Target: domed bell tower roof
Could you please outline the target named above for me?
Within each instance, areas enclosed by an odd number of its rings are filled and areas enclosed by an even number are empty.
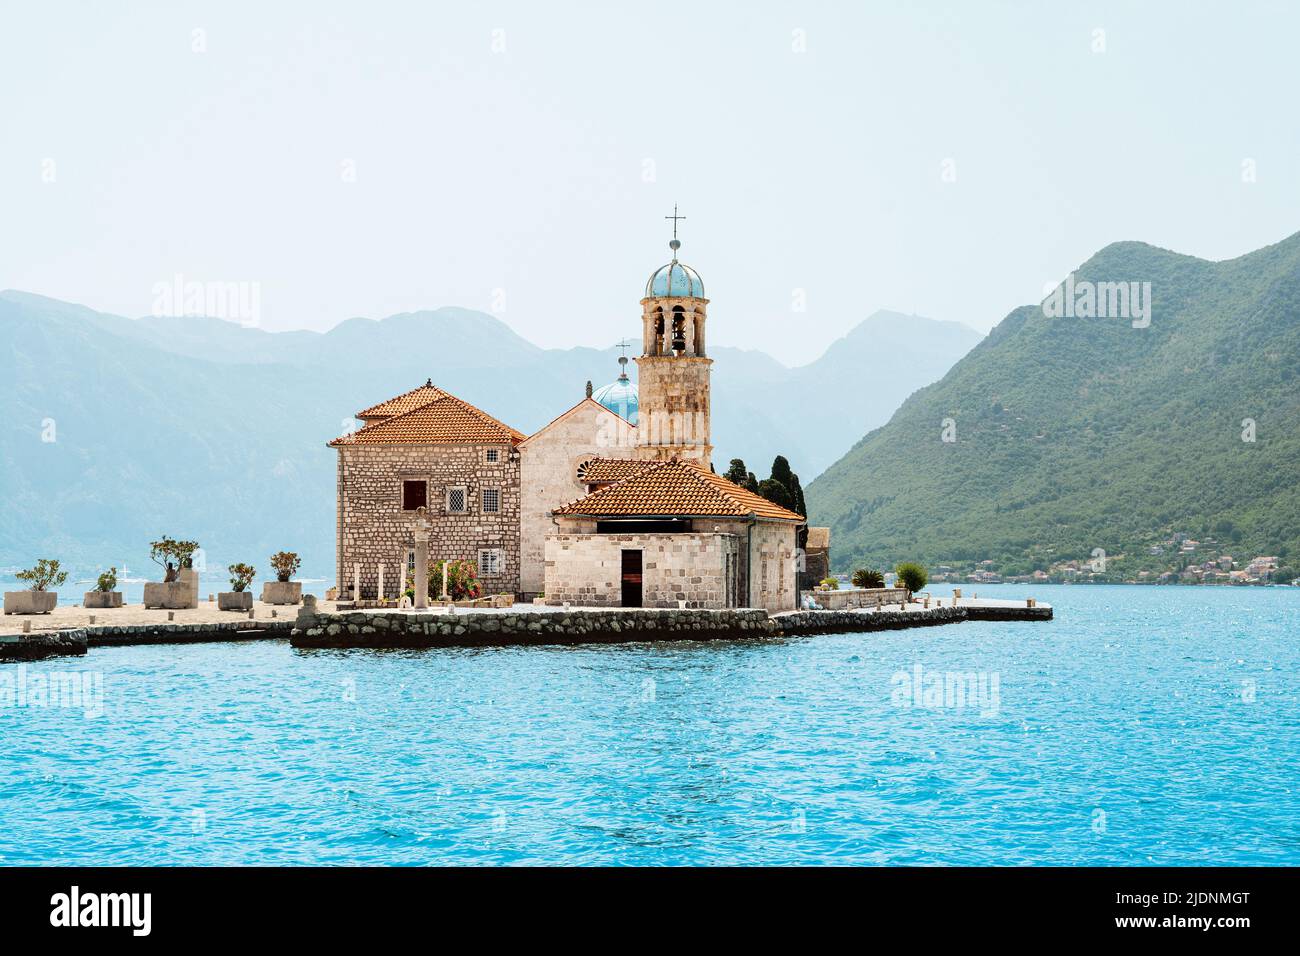
[[[677,253],[681,245],[676,233],[678,221],[685,218],[678,215],[676,205],[673,215],[669,218],[673,220],[673,237],[669,244],[673,256],[671,262],[654,271],[647,283],[645,297],[686,297],[705,298],[704,284],[696,271],[678,261]]]
[[[705,298],[705,293],[702,280],[695,270],[681,263],[674,257],[672,261],[656,270],[647,282],[645,293],[646,297],[686,297]],[[676,239],[669,244],[675,253],[680,244]]]
[[[616,381],[594,390],[590,397],[606,408],[618,415],[633,425],[637,424],[639,405],[637,384],[630,381],[626,368],[629,359],[624,355],[619,357],[620,373]]]

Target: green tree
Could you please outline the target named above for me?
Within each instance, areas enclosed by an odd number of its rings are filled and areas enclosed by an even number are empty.
[[[779,482],[785,489],[789,503],[784,505],[802,516],[807,514],[803,491],[797,474],[792,471],[787,458],[782,455],[777,455],[774,460],[769,481]]]
[[[793,509],[793,500],[785,485],[775,479],[766,479],[758,484],[758,493],[764,498],[784,508]]]
[[[922,565],[914,562],[903,562],[896,565],[895,572],[899,584],[910,592],[915,593],[924,588],[928,581],[928,573]]]
[[[734,458],[730,460],[730,465],[724,476],[728,480],[738,485],[745,486],[748,474],[744,461],[739,458]]]

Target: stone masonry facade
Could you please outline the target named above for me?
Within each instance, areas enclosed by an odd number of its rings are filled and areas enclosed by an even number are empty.
[[[617,607],[621,605],[622,552],[629,549],[642,551],[642,593],[645,607],[674,607],[684,600],[686,608],[721,609],[740,605],[739,553],[742,545],[735,535],[714,533],[631,534],[550,534],[546,539],[546,604],[570,604],[591,607]]]
[[[385,596],[391,599],[400,596],[399,582],[405,579],[409,551],[413,549],[416,511],[403,509],[403,481],[424,481],[430,526],[429,563],[442,559],[467,560],[479,565],[481,550],[497,551],[498,573],[489,573],[480,565],[479,577],[485,593],[519,591],[520,518],[520,468],[518,452],[508,443],[488,445],[355,445],[339,447],[337,483],[337,584],[343,594],[351,590],[355,565],[360,565],[361,599],[376,599],[380,564],[384,564]],[[496,489],[497,511],[485,510],[484,490]],[[449,499],[458,502],[463,489],[463,512],[449,511]]]
[[[544,591],[545,538],[557,530],[550,511],[585,495],[588,488],[578,478],[579,465],[593,458],[632,458],[636,447],[636,428],[595,402],[587,399],[519,445],[522,503],[521,522],[520,590],[525,601]]]

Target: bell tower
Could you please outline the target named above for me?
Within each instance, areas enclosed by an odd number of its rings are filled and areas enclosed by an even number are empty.
[[[677,222],[682,219],[675,206],[673,215],[665,218],[673,220],[672,261],[652,273],[641,301],[643,324],[643,353],[637,358],[639,410],[636,457],[657,460],[675,457],[693,460],[706,467],[710,466],[712,449],[710,441],[710,367],[713,361],[707,357],[705,336],[708,304],[701,279],[694,270],[678,261]]]

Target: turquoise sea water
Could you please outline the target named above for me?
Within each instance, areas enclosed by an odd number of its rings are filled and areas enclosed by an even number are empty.
[[[87,656],[25,665],[24,678],[74,670],[101,684],[103,713],[3,699],[4,686],[17,687],[18,664],[0,664],[0,864],[1300,864],[1300,589],[979,586],[981,596],[1034,596],[1057,606],[1053,623],[978,623],[877,634],[835,635],[761,642],[378,652],[295,651],[284,642],[96,649]],[[980,699],[924,701],[930,674],[975,674]],[[921,706],[906,706],[918,664],[922,671]]]

